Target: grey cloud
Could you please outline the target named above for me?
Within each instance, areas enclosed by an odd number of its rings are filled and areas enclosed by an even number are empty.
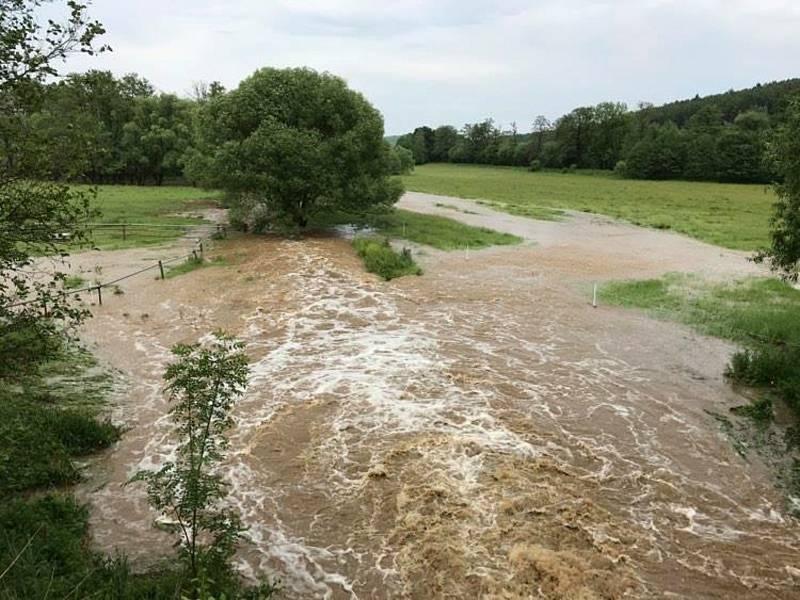
[[[800,75],[800,3],[793,0],[543,0],[532,1],[314,0],[189,0],[120,2],[116,0],[95,0],[93,12],[106,24],[115,53],[97,59],[77,58],[72,68],[108,68],[119,73],[136,71],[151,79],[159,89],[181,93],[195,80],[222,80],[229,88],[260,66],[307,66],[340,74],[375,103],[386,117],[387,131],[398,134],[419,124],[464,123],[493,115],[500,123],[529,123],[539,112],[554,118],[576,106],[608,100],[660,102]]]

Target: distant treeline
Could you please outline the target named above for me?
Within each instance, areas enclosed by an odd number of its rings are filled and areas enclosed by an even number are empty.
[[[91,71],[81,74],[72,74],[60,81],[48,84],[29,82],[0,97],[0,162],[7,170],[23,176],[53,180],[85,180],[94,183],[162,183],[165,179],[182,177],[184,157],[192,142],[193,113],[205,95],[219,91],[218,87],[198,87],[195,100],[183,99],[171,94],[157,94],[149,81],[134,74],[116,78],[110,72]]]
[[[198,115],[202,106],[215,96],[227,93],[219,83],[195,84],[191,98],[182,98],[173,94],[157,93],[150,82],[134,73],[119,78],[106,71],[91,70],[85,73],[71,74],[59,81],[46,84],[32,81],[0,93],[0,168],[16,176],[55,181],[81,181],[99,184],[161,184],[167,181],[194,182],[197,162],[198,127],[208,127],[199,123]],[[414,168],[411,153],[400,147],[393,147],[389,155],[392,174],[406,173]]]
[[[643,103],[633,112],[623,103],[604,102],[595,106],[577,108],[552,123],[543,116],[536,117],[529,132],[521,133],[515,124],[502,131],[491,119],[464,126],[460,131],[450,125],[434,129],[424,126],[398,138],[396,144],[411,151],[416,164],[431,162],[471,163],[565,169],[577,168],[618,170],[623,176],[645,179],[682,179],[730,182],[768,182],[774,177],[768,156],[768,142],[775,128],[784,123],[786,108],[791,97],[800,93],[800,78],[756,86],[749,89],[670,103],[657,107]]]

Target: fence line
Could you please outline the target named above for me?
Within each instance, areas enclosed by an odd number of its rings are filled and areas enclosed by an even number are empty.
[[[158,268],[160,272],[160,279],[165,279],[164,265],[170,264],[179,260],[198,259],[198,252],[201,259],[204,254],[204,248],[203,241],[211,240],[216,234],[226,235],[226,229],[224,225],[218,224],[207,224],[208,227],[214,227],[213,233],[205,237],[198,238],[190,253],[165,259],[161,259],[153,264],[110,281],[100,283],[77,289],[59,291],[60,296],[74,295],[87,292],[96,291],[98,295],[98,303],[102,306],[102,289],[113,286],[122,281],[139,275],[148,271]],[[40,298],[18,302],[7,306],[7,309],[45,302]],[[176,225],[179,227],[195,229],[204,225],[199,223],[197,226],[187,225]],[[171,225],[155,225],[162,227]],[[112,224],[118,226],[122,224]]]

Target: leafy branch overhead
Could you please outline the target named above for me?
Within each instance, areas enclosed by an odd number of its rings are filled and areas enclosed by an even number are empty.
[[[107,31],[100,22],[89,18],[87,14],[87,5],[71,0],[66,3],[68,14],[63,21],[48,20],[44,25],[37,18],[37,10],[44,5],[52,4],[51,0],[0,0],[0,91],[14,86],[27,79],[38,80],[58,74],[55,62],[75,52],[93,55],[111,50],[108,45],[94,46],[96,39]]]

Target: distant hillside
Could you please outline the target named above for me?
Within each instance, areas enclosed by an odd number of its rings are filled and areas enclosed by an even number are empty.
[[[769,141],[786,120],[787,107],[794,97],[800,99],[800,78],[757,85],[751,88],[673,102],[658,106],[645,105],[631,111],[624,103],[609,102],[575,108],[552,123],[542,116],[533,119],[533,131],[529,133],[502,131],[489,119],[457,128],[444,125],[435,129],[424,126],[393,140],[412,152],[416,165],[428,162],[448,162],[528,166],[532,169],[614,169],[622,176],[644,179],[680,179],[748,183],[772,181],[776,174],[767,151]]]
[[[393,135],[391,136],[386,136],[385,135],[384,140],[393,146],[396,145],[397,141],[401,136],[397,135]]]
[[[763,84],[740,90],[730,90],[726,92],[702,97],[698,95],[691,99],[676,101],[659,106],[644,109],[650,122],[665,123],[670,120],[682,128],[693,115],[702,109],[714,106],[721,111],[724,122],[731,122],[741,113],[755,109],[765,110],[776,121],[781,121],[788,101],[792,95],[800,93],[800,77]]]

